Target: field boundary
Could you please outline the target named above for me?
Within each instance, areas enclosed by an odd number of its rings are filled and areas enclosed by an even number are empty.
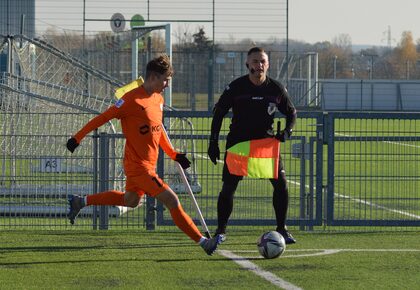
[[[227,250],[219,250],[216,252],[225,257],[230,259],[245,269],[252,272],[276,286],[288,290],[301,290],[301,288],[290,283],[268,271],[262,269],[247,259],[243,257],[236,255],[232,252]]]

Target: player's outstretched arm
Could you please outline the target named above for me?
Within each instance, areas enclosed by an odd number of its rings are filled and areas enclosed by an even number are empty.
[[[101,114],[95,117],[88,122],[84,127],[68,140],[66,146],[68,150],[69,150],[72,154],[79,145],[81,141],[87,134],[103,125],[104,124],[115,117],[116,117],[116,112],[115,106],[113,106]]]

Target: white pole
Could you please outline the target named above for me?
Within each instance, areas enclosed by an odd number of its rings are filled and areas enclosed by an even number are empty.
[[[166,49],[166,53],[170,58],[172,63],[172,52],[171,33],[171,24],[166,24],[165,27],[165,37]],[[168,87],[165,89],[164,96],[165,100],[165,104],[172,107],[172,82],[170,82]]]
[[[131,55],[132,65],[132,70],[131,79],[133,80],[137,79],[138,75],[138,39],[135,31],[132,31],[132,51]]]

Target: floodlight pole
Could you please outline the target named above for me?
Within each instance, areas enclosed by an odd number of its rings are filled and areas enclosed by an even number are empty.
[[[311,72],[312,66],[312,60],[311,53],[308,53],[307,56],[308,65],[307,66],[307,104],[305,105],[309,106],[311,102],[312,98],[312,82],[311,84],[312,78]]]
[[[337,60],[338,56],[336,55],[334,55],[333,60],[333,78],[336,79],[337,77]]]
[[[307,69],[307,88],[308,92],[307,99],[307,105],[311,105],[313,97],[315,97],[315,106],[318,106],[318,53],[314,52],[308,52],[307,55],[308,64]],[[312,71],[314,72],[313,77],[313,85],[312,82]],[[312,66],[312,64],[312,57],[314,62]],[[311,92],[314,91],[314,94]]]
[[[371,53],[366,51],[362,51],[361,54],[362,57],[368,57],[371,59],[368,61],[369,79],[373,79],[373,71],[374,57],[375,57],[379,56],[375,53]],[[370,60],[370,64],[369,62]]]

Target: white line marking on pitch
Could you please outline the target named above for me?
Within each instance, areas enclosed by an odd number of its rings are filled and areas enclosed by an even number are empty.
[[[274,285],[287,290],[295,290],[302,289],[282,279],[270,272],[264,270],[260,268],[256,265],[250,261],[243,257],[236,255],[230,251],[224,250],[218,250],[217,253],[232,260],[243,268],[252,272],[273,284]]]
[[[415,145],[411,144],[404,143],[395,141],[381,141],[379,142],[388,143],[394,145],[405,146],[407,147],[420,148],[420,146]],[[356,137],[353,135],[349,135],[340,133],[336,133],[334,134],[338,136],[351,137]],[[415,141],[414,139],[413,141]]]
[[[308,252],[313,251],[317,251],[314,253],[303,254],[293,255],[284,255],[284,254],[280,257],[281,259],[288,258],[304,257],[319,256],[334,254],[341,252],[341,250],[339,249],[315,249],[313,250],[302,250],[302,252],[306,251]],[[241,253],[256,253],[257,251],[246,250],[244,251],[236,251],[234,252]],[[262,255],[257,257],[253,256],[248,256],[250,257],[242,257],[245,258],[251,258],[256,259],[254,258],[259,258],[263,259]],[[299,250],[285,250],[288,252],[292,252],[297,251]]]
[[[306,257],[319,256],[335,254],[341,252],[420,252],[420,249],[297,249],[293,250],[286,250],[286,252],[316,252],[314,253],[303,254],[291,255],[284,255],[284,254],[280,257],[281,259],[290,258]],[[236,253],[257,253],[257,251],[253,250],[235,250]],[[259,257],[253,256],[242,256],[242,258],[259,258],[264,259],[260,255]]]
[[[411,217],[416,219],[420,219],[420,216],[408,212],[390,208],[374,203],[360,199],[351,197],[349,196],[338,193],[335,193],[333,194],[339,197],[349,199],[355,202],[356,202],[374,207],[376,208],[385,210],[391,212],[400,214],[406,216]]]
[[[401,215],[411,217],[416,219],[420,219],[420,216],[408,212],[390,208],[371,202],[362,199],[354,198],[350,196],[342,194],[335,192],[334,194],[335,196],[351,200],[358,203],[367,205],[387,211],[397,213]],[[300,186],[300,182],[292,181],[294,180],[289,180],[288,182],[297,186]],[[309,188],[309,184],[304,187]]]
[[[204,159],[210,160],[210,158],[208,156],[196,153],[194,155]],[[224,164],[224,160],[217,160],[217,164],[218,163]]]

